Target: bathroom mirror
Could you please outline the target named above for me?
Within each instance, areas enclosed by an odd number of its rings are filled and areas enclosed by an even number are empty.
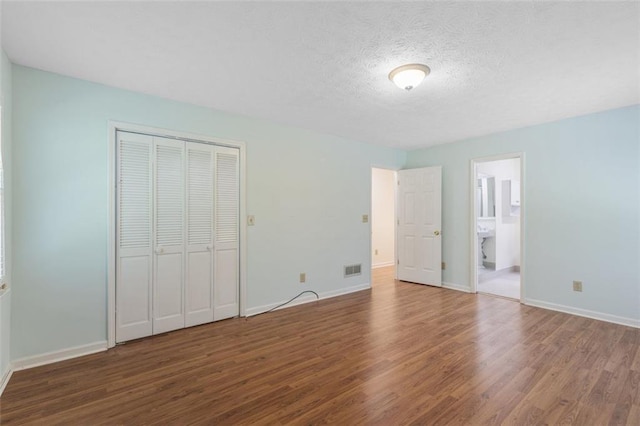
[[[479,217],[495,217],[495,177],[489,176],[479,177],[477,180],[477,187],[478,207]]]

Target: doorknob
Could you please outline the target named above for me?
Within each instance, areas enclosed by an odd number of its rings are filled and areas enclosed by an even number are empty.
[[[210,251],[213,249],[213,246],[209,245],[207,245],[206,248],[209,252]]]
[[[164,252],[164,248],[160,247],[159,247],[155,250],[156,254],[163,254]]]
[[[434,230],[434,235],[437,236],[441,235],[440,234],[440,231],[436,230],[435,232]]]

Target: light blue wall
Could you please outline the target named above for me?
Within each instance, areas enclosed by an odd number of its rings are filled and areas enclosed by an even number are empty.
[[[525,236],[526,280],[525,295],[527,299],[612,315],[640,323],[640,105],[604,112],[410,152],[407,159],[407,168],[437,165],[443,165],[443,259],[447,264],[442,281],[470,286],[469,246],[470,242],[469,190],[470,159],[516,152],[525,153]],[[584,293],[572,292],[572,280],[583,280]]]
[[[9,285],[9,289],[0,300],[0,379],[8,372],[10,359],[10,333],[12,285],[12,269],[11,264],[13,250],[12,249],[12,142],[11,134],[12,122],[12,67],[4,51],[0,50],[0,103],[2,107],[2,158],[4,170],[5,198],[5,246],[6,280]]]
[[[13,70],[14,112],[14,218],[15,241],[12,358],[18,358],[106,340],[107,224],[107,120],[115,120],[247,142],[247,213],[255,216],[257,225],[248,228],[248,308],[257,307],[286,300],[305,289],[327,292],[370,282],[369,225],[361,223],[361,215],[370,212],[371,165],[400,168],[405,160],[405,152],[370,145],[117,89],[14,65]],[[342,265],[362,262],[363,275],[345,280],[342,276]],[[307,285],[298,284],[299,272],[307,272]]]
[[[117,89],[13,65],[13,230],[16,237],[13,245],[12,358],[19,358],[106,340],[107,176],[107,120],[115,120],[247,142],[247,213],[256,216],[256,226],[248,228],[248,307],[253,308],[285,300],[305,289],[328,292],[370,282],[369,225],[361,224],[361,215],[370,210],[371,165],[390,168],[436,165],[443,165],[443,260],[448,263],[442,279],[459,285],[469,284],[469,159],[518,151],[526,154],[526,298],[640,320],[640,191],[639,107],[630,107],[406,153]],[[346,280],[342,279],[342,265],[362,262],[364,275]],[[584,280],[584,293],[571,292],[571,280]],[[298,273],[307,272],[307,285],[298,284]]]

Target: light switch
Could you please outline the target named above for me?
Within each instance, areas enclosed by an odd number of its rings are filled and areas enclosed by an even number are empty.
[[[255,219],[254,215],[248,215],[247,218],[247,225],[250,226],[254,226],[255,224]]]

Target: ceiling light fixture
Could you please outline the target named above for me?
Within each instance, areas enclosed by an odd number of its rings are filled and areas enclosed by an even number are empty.
[[[430,74],[430,69],[428,66],[421,64],[407,64],[393,69],[389,74],[389,79],[400,88],[409,91],[420,84],[426,76]]]

